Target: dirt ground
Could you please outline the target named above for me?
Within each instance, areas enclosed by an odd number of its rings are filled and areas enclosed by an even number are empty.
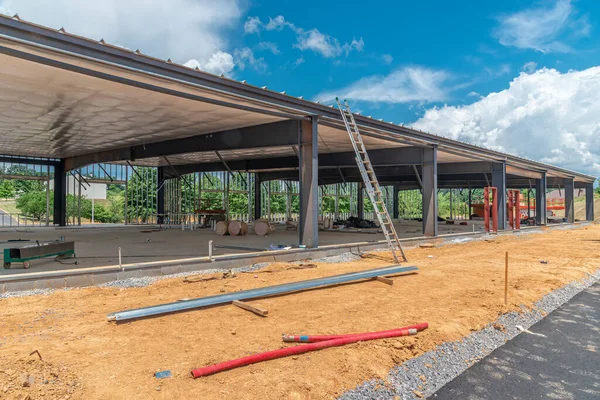
[[[410,264],[420,268],[418,274],[396,277],[393,287],[377,281],[350,284],[258,300],[250,302],[269,310],[269,317],[262,318],[233,306],[224,306],[120,324],[107,322],[106,313],[173,301],[367,269],[392,264],[388,253],[373,253],[359,261],[340,264],[318,263],[317,269],[288,270],[286,264],[276,264],[256,273],[239,274],[233,278],[185,284],[181,279],[164,280],[143,289],[89,288],[55,292],[49,295],[0,300],[0,398],[15,399],[75,399],[259,398],[264,399],[329,399],[371,378],[385,378],[391,368],[444,342],[459,339],[496,319],[499,314],[531,305],[545,294],[598,269],[600,265],[600,224],[573,230],[553,230],[538,234],[499,237],[493,240],[407,250]],[[360,343],[257,364],[194,380],[190,376],[190,369],[259,352],[289,346],[281,342],[281,333],[328,334],[383,330],[428,321],[431,327],[417,336]],[[504,251],[510,251],[509,307],[503,305]],[[167,369],[172,370],[173,378],[156,379],[153,372]]]

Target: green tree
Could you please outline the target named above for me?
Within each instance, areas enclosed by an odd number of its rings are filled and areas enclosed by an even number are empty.
[[[39,220],[46,214],[46,195],[45,191],[33,191],[29,192],[23,193],[16,199],[16,206],[24,215],[31,216]],[[50,210],[54,209],[53,208],[53,197],[51,194],[50,199]]]
[[[15,196],[15,190],[14,183],[10,180],[4,180],[0,181],[0,198],[2,198],[6,199],[11,198]]]

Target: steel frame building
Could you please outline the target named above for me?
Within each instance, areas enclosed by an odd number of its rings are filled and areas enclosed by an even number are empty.
[[[23,21],[18,17],[0,16],[0,152],[1,160],[53,166],[55,171],[54,190],[54,217],[59,226],[66,223],[66,172],[95,163],[129,163],[133,165],[158,167],[159,182],[193,172],[231,170],[257,173],[256,183],[278,179],[300,181],[299,243],[308,247],[318,247],[318,185],[361,181],[350,142],[337,108],[207,73],[116,46]],[[467,188],[498,187],[500,205],[506,203],[506,189],[535,188],[537,204],[545,204],[546,188],[565,188],[566,220],[574,223],[574,188],[586,189],[586,220],[593,220],[593,184],[595,177],[472,145],[356,114],[356,119],[381,183],[394,186],[396,191],[421,188],[423,195],[423,235],[437,236],[437,188]],[[505,210],[499,207],[500,229],[506,229]],[[546,215],[542,208],[536,215],[539,224],[546,224]],[[158,209],[164,208],[164,193],[158,191]],[[255,201],[255,214],[260,216],[260,201]]]

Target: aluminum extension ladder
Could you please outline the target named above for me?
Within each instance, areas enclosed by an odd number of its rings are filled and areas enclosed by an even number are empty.
[[[399,252],[404,262],[407,261],[405,254],[400,243],[395,229],[385,204],[382,191],[378,181],[354,117],[346,100],[342,104],[337,97],[336,101],[356,155],[355,159],[363,180],[369,198],[373,206],[376,215],[396,263],[400,262],[397,252]]]

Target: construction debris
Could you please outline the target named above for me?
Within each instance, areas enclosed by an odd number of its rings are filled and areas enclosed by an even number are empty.
[[[222,236],[227,235],[229,234],[228,229],[228,228],[230,221],[218,221],[215,226],[215,231],[218,235]]]
[[[248,231],[248,227],[246,223],[242,221],[236,220],[232,220],[234,221],[230,221],[228,227],[228,231],[229,235],[234,236],[241,236],[246,235]]]
[[[385,276],[378,276],[374,279],[378,281],[389,285],[392,286],[394,282],[392,279],[384,277]]]
[[[341,335],[337,338],[329,340],[324,340],[313,343],[305,344],[292,347],[288,347],[244,357],[234,360],[224,362],[192,370],[192,377],[197,378],[209,375],[243,366],[288,356],[292,356],[322,349],[332,347],[336,347],[358,342],[388,338],[413,335],[422,330],[427,329],[428,325],[426,322],[416,325],[416,328],[399,328],[394,330],[357,334]]]
[[[262,317],[266,317],[268,314],[268,310],[263,309],[238,300],[233,300],[232,304],[240,308],[251,312]]]
[[[271,224],[268,220],[260,219],[256,221],[255,222],[253,228],[255,233],[259,236],[264,236],[269,234],[275,231],[276,230],[275,226]]]
[[[351,216],[345,220],[338,220],[333,222],[333,226],[342,226],[348,228],[359,228],[363,229],[374,228],[378,228],[374,221],[371,220],[358,218],[358,217]]]
[[[192,276],[191,276],[190,277],[186,277],[184,278],[184,282],[188,283],[203,282],[205,281],[216,280],[217,278],[213,276],[213,277]]]
[[[377,276],[390,275],[419,270],[415,267],[411,267],[389,266],[375,269],[339,275],[260,288],[219,295],[215,295],[183,302],[177,302],[111,313],[106,316],[109,321],[121,321],[166,314],[178,311],[182,311],[200,308],[208,306],[218,305],[230,303],[236,300],[243,300],[280,294],[294,292],[302,290],[373,278]]]
[[[155,372],[154,376],[159,379],[169,378],[172,377],[172,374],[170,370],[163,370],[165,371],[161,371]]]

